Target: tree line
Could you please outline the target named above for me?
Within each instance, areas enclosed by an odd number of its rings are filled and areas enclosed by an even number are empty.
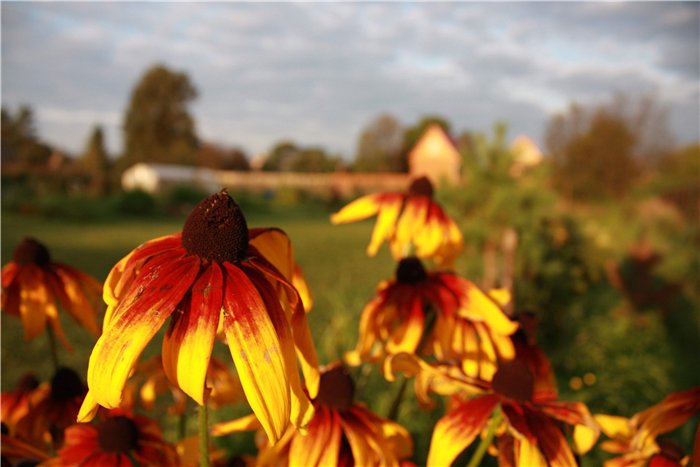
[[[105,193],[127,167],[139,162],[194,165],[223,170],[249,170],[253,162],[259,170],[274,171],[326,172],[340,170],[363,172],[406,172],[409,152],[428,126],[436,123],[448,134],[464,156],[475,134],[465,130],[454,136],[450,121],[438,115],[426,115],[408,127],[389,113],[378,115],[360,131],[353,160],[349,161],[318,146],[304,146],[290,140],[282,140],[273,145],[263,161],[252,161],[241,147],[228,147],[202,140],[198,135],[189,106],[198,95],[198,90],[186,73],[157,64],[147,70],[133,88],[123,120],[124,149],[121,155],[110,156],[105,148],[104,133],[100,124],[94,127],[81,154],[63,161],[77,177],[83,177],[86,191],[97,194]],[[552,182],[564,195],[576,199],[623,196],[640,178],[663,167],[684,167],[692,162],[693,148],[677,148],[669,131],[666,113],[652,97],[632,99],[616,95],[610,102],[591,105],[572,104],[566,111],[552,116],[546,125],[543,149],[552,168]],[[3,171],[41,171],[61,156],[36,135],[31,107],[21,107],[14,112],[2,108],[2,155]]]

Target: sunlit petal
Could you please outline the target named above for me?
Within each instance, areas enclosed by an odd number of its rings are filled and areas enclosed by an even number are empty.
[[[382,194],[371,194],[359,198],[346,205],[339,211],[331,216],[331,223],[335,225],[338,224],[351,222],[367,218],[374,215],[379,211]]]
[[[177,258],[161,256],[149,262],[142,270],[138,284],[134,283],[131,288],[127,291],[114,312],[113,321],[98,340],[90,357],[88,372],[88,384],[96,401],[104,407],[111,408],[120,406],[122,390],[127,378],[139,356],[147,344],[163,325],[194,281],[198,271],[199,258],[191,256]]]
[[[168,379],[201,405],[205,404],[205,382],[218,325],[222,305],[223,287],[222,273],[218,265],[212,262],[199,277],[191,288],[191,296],[184,302],[186,306],[172,315],[170,326],[163,339],[163,368]]]
[[[499,397],[495,395],[486,395],[466,402],[450,412],[438,421],[433,431],[427,462],[428,466],[446,466],[451,464],[454,460],[476,437],[481,432],[499,401]]]
[[[280,439],[289,423],[290,415],[290,390],[284,358],[278,336],[261,297],[256,288],[244,272],[235,266],[224,262],[226,272],[224,300],[224,329],[228,345],[246,396],[251,407],[258,417],[272,444]]]

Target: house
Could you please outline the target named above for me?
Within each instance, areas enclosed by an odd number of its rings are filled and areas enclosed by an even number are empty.
[[[512,142],[511,149],[514,156],[514,160],[509,172],[513,177],[518,177],[529,169],[538,165],[543,161],[543,154],[539,148],[531,139],[524,135],[520,135]]]
[[[451,139],[439,125],[434,124],[428,127],[408,155],[409,174],[413,177],[426,176],[436,185],[443,182],[451,184],[458,184],[461,180],[461,156]]]
[[[208,192],[216,191],[221,188],[215,171],[205,168],[167,164],[145,163],[137,163],[123,173],[121,181],[123,189],[127,190],[140,189],[150,193],[157,193],[169,188],[181,185],[190,185],[199,187]]]

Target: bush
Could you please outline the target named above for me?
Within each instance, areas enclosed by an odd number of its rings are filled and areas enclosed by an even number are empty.
[[[114,210],[121,214],[140,217],[154,215],[157,211],[157,204],[155,198],[150,194],[142,190],[137,189],[121,193],[115,198],[114,205]]]

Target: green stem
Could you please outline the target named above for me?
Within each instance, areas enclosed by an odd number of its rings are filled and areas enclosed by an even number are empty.
[[[209,456],[209,447],[208,424],[208,411],[206,401],[203,405],[199,407],[199,436],[200,458],[200,467],[210,467]]]
[[[490,421],[490,424],[486,436],[482,438],[467,466],[468,467],[475,467],[479,466],[486,452],[494,437],[496,429],[501,423],[503,416],[499,405],[494,412]]]
[[[387,417],[389,420],[396,421],[397,419],[399,410],[407,387],[408,379],[403,377],[401,384],[397,393],[390,407]]]
[[[57,348],[56,338],[53,330],[50,324],[46,326],[49,343],[49,347],[52,361],[53,365],[54,371],[57,371],[59,367],[58,353]]]

